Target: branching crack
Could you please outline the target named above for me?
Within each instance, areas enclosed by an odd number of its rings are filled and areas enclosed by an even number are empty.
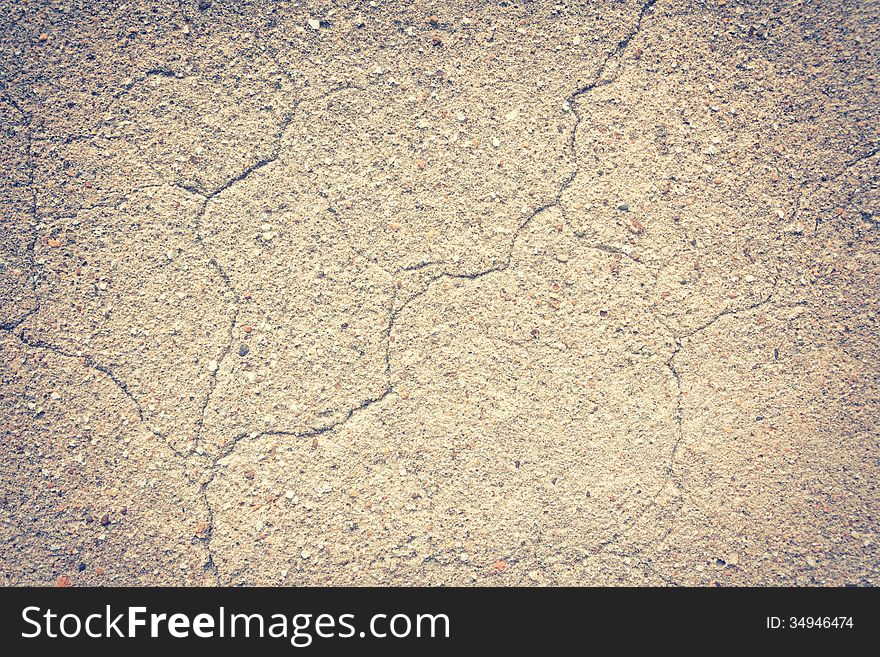
[[[392,336],[401,314],[417,299],[426,294],[434,283],[442,279],[475,280],[507,270],[512,266],[516,245],[533,220],[544,211],[557,207],[564,213],[563,197],[580,173],[576,140],[582,117],[578,105],[581,97],[616,80],[621,71],[608,75],[613,63],[620,60],[630,44],[642,30],[644,20],[657,1],[647,0],[640,8],[635,23],[604,59],[590,82],[572,92],[565,101],[575,116],[567,146],[573,156],[574,168],[561,182],[553,198],[532,210],[520,222],[507,243],[504,256],[489,267],[469,272],[445,270],[431,276],[413,293],[399,303],[398,292],[392,301],[384,331],[385,345],[385,386],[379,394],[361,401],[331,423],[299,431],[280,429],[238,434],[211,458],[207,476],[200,484],[200,495],[207,519],[205,532],[198,539],[206,551],[205,572],[211,572],[217,585],[223,584],[212,547],[215,516],[208,495],[208,488],[219,473],[222,460],[232,454],[241,442],[269,436],[286,436],[296,438],[315,438],[338,430],[360,412],[383,401],[393,393]],[[317,101],[344,90],[362,88],[346,83],[314,97],[298,99],[279,125],[269,154],[257,160],[210,192],[198,186],[175,181],[172,185],[203,198],[194,225],[195,240],[207,251],[201,229],[210,203],[234,186],[277,161],[281,157],[284,139],[300,106],[305,102]],[[181,451],[163,439],[176,457],[186,459],[200,451],[206,415],[217,386],[222,364],[232,349],[241,302],[232,280],[214,255],[207,253],[209,265],[215,269],[234,299],[234,307],[230,315],[226,343],[220,351],[217,370],[213,375],[199,414],[195,439],[188,451]],[[666,363],[676,387],[675,421],[677,434],[666,472],[679,491],[683,490],[675,472],[674,461],[683,438],[683,412],[681,376],[674,361],[682,349],[682,340],[706,329],[723,317],[745,311],[770,302],[773,292],[765,298],[745,308],[723,310],[708,322],[684,334],[674,336],[674,348]],[[133,404],[141,421],[144,416],[141,405],[126,384],[108,367],[87,356],[70,353],[43,341],[27,337],[24,331],[15,331],[35,309],[23,317],[0,325],[0,329],[10,332],[28,346],[50,350],[65,357],[78,358],[113,382]],[[662,489],[626,527],[598,546],[597,551],[611,546],[631,531],[657,502]],[[644,267],[648,266],[622,249],[605,244],[594,244],[587,247],[629,259]],[[403,267],[389,273],[407,273],[445,265],[447,261],[426,261]],[[173,70],[153,69],[144,73],[143,80],[150,76],[179,77]],[[31,161],[31,186],[34,190],[33,213],[36,226],[36,191],[33,182],[33,157],[29,146]],[[273,53],[272,58],[289,79],[291,74],[279,64]],[[37,240],[35,227],[30,259]],[[877,149],[865,157],[876,155]]]
[[[610,62],[614,59],[622,56],[627,47],[641,30],[644,18],[657,0],[648,0],[641,7],[635,25],[606,57],[600,65],[592,81],[571,93],[566,100],[575,116],[575,121],[571,131],[568,147],[572,154],[575,164],[573,171],[562,181],[553,199],[531,211],[514,232],[508,244],[505,255],[501,261],[494,265],[474,272],[462,272],[444,271],[429,279],[414,297],[420,296],[426,293],[431,284],[442,278],[475,280],[490,274],[506,270],[511,266],[514,251],[518,240],[536,216],[552,208],[560,208],[564,215],[562,196],[574,181],[579,173],[579,166],[576,148],[577,131],[582,118],[577,108],[577,101],[579,97],[598,87],[612,82],[617,78],[603,79]],[[638,262],[637,260],[625,252],[606,245],[596,245],[597,249],[620,254]],[[405,302],[404,306],[411,302],[411,298]],[[427,265],[417,265],[416,269]]]

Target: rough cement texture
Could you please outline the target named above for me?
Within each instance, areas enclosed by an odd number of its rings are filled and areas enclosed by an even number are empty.
[[[0,567],[5,585],[143,585],[872,585],[878,583],[878,384],[880,3],[872,1],[599,0],[594,2],[151,2],[1,1],[0,138],[4,175],[0,190],[0,429],[2,433]]]

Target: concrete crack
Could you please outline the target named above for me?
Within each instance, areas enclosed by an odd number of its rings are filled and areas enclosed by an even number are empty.
[[[344,90],[355,88],[351,85],[340,85],[314,98],[299,99],[285,118],[275,140],[275,145],[270,156],[259,160],[228,180],[213,191],[207,194],[197,189],[175,183],[178,188],[203,197],[202,203],[196,217],[195,234],[195,241],[201,245],[209,259],[209,264],[217,271],[234,300],[234,307],[230,317],[227,342],[220,352],[217,360],[218,368],[211,378],[211,383],[197,421],[197,430],[194,444],[189,453],[193,452],[200,447],[206,412],[217,386],[222,364],[231,351],[234,340],[234,331],[241,306],[241,299],[229,275],[213,254],[209,253],[200,231],[202,222],[211,201],[238,183],[244,181],[253,173],[277,161],[281,154],[282,144],[286,132],[293,120],[296,111],[303,102],[317,101]]]
[[[579,171],[579,164],[576,149],[576,135],[582,118],[577,109],[577,98],[598,87],[613,82],[615,78],[602,80],[611,60],[622,55],[628,46],[641,30],[644,17],[658,0],[647,0],[640,9],[635,25],[607,56],[599,67],[592,81],[571,93],[566,100],[575,116],[575,121],[571,131],[568,147],[572,154],[575,166],[571,174],[564,178],[552,200],[537,207],[520,223],[511,238],[505,255],[501,262],[487,268],[473,272],[458,272],[444,271],[429,279],[422,290],[413,296],[422,296],[431,284],[443,278],[475,280],[487,275],[508,269],[511,264],[516,244],[522,234],[538,214],[557,206],[565,214],[561,197],[574,181]],[[616,253],[619,252],[613,247],[598,244],[595,248]],[[621,250],[622,255],[639,262]],[[413,300],[409,299],[405,305]]]
[[[118,377],[111,368],[95,360],[91,355],[73,353],[65,350],[53,344],[40,339],[29,337],[23,330],[17,333],[11,328],[0,326],[0,330],[8,332],[28,347],[48,350],[60,356],[77,360],[87,367],[100,373],[108,379],[130,400],[136,411],[139,421],[145,423],[144,413],[141,404],[131,391],[125,381]],[[150,427],[150,432],[161,439],[162,443],[168,447],[176,457],[186,458],[187,454],[174,447],[161,433]]]

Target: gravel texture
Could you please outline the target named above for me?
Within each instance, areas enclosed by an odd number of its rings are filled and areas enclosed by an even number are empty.
[[[878,583],[878,490],[880,103],[880,3],[862,0],[803,3],[778,1],[412,2],[61,2],[0,0],[0,152],[4,173],[0,189],[0,571],[6,585],[607,585],[872,585]]]

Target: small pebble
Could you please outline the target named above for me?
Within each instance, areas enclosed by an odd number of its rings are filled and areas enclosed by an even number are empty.
[[[243,343],[242,343],[239,348],[239,354],[241,357],[245,357],[249,352],[249,348],[247,344]]]

